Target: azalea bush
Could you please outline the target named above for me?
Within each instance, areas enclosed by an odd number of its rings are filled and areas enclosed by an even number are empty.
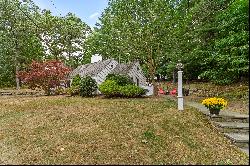
[[[227,101],[225,99],[221,98],[218,98],[214,97],[212,98],[208,98],[203,100],[202,103],[206,108],[211,109],[220,110],[226,107],[227,105]]]

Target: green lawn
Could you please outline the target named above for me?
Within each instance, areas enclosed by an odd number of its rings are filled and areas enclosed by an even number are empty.
[[[176,104],[163,98],[120,99],[85,98],[75,97],[53,96],[55,97],[0,97],[0,164],[248,164],[248,157],[240,151],[212,127],[206,118],[199,112],[188,107],[183,113],[176,110]]]

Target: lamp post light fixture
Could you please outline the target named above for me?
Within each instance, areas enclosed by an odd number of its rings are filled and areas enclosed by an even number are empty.
[[[176,63],[176,67],[178,70],[178,97],[177,95],[178,101],[178,109],[179,111],[183,111],[184,109],[184,102],[182,88],[183,90],[182,85],[182,75],[183,71],[182,71],[184,67],[184,66],[179,59],[177,65]]]
[[[176,66],[176,67],[180,72],[184,67],[184,66],[181,62],[181,60],[178,60],[178,62]]]

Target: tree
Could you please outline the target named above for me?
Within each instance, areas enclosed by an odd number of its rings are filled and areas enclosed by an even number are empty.
[[[51,15],[51,12],[47,10],[42,11],[30,0],[21,1],[17,0],[0,0],[0,86],[12,86],[16,84],[17,88],[19,88],[19,81],[16,73],[20,70],[25,70],[32,60],[41,61],[48,59],[54,59],[61,60],[66,64],[74,68],[82,63],[85,46],[84,42],[86,37],[91,31],[90,27],[79,18],[74,15],[75,14],[69,13],[63,17],[55,16]]]
[[[49,10],[43,10],[40,20],[41,25],[43,28],[41,35],[44,40],[43,44],[47,54],[47,58],[54,59],[59,59],[64,61],[69,67],[75,68],[82,63],[83,53],[85,49],[85,40],[87,36],[91,31],[90,27],[79,18],[72,13],[68,13],[65,17],[53,16]]]
[[[205,70],[202,74],[202,76],[218,84],[229,84],[233,82],[238,81],[243,77],[248,78],[249,68],[249,24],[248,20],[249,6],[249,2],[246,0],[236,0],[231,2],[222,10],[218,11],[215,20],[214,26],[216,31],[215,32],[214,43],[212,48],[213,54],[205,59],[207,65],[211,66]]]
[[[39,60],[43,55],[43,50],[42,45],[38,37],[37,28],[29,18],[24,14],[28,13],[31,20],[38,12],[38,8],[29,0],[21,2],[17,0],[0,0],[0,62],[0,86],[7,85],[14,85],[14,79],[16,79],[16,85],[19,90],[19,80],[16,75],[20,69],[22,69],[33,60]]]
[[[247,78],[249,66],[248,58],[249,38],[249,26],[248,17],[249,5],[247,0],[223,0],[219,1],[201,0],[190,0],[188,6],[187,4],[188,0],[184,0],[180,1],[173,1],[173,5],[176,17],[176,28],[172,31],[175,39],[174,42],[175,42],[169,50],[171,65],[166,65],[165,68],[162,64],[158,70],[159,72],[168,71],[168,75],[174,70],[176,61],[180,58],[185,65],[184,72],[184,78],[193,80],[200,76],[204,79],[211,81],[218,84],[228,84],[240,80],[240,78],[246,77]]]
[[[29,71],[19,71],[18,76],[24,84],[28,84],[29,88],[35,89],[33,88],[40,88],[44,90],[47,95],[50,95],[51,91],[51,88],[55,88],[59,86],[60,86],[61,83],[65,83],[66,76],[68,75],[71,70],[67,67],[60,61],[56,60],[48,60],[50,61],[43,62],[39,62],[33,61],[30,67]]]
[[[100,19],[99,29],[96,29],[94,33],[90,35],[87,42],[88,48],[87,55],[98,53],[102,55],[106,58],[112,57],[118,59],[119,62],[128,62],[136,59],[147,68],[151,82],[154,86],[154,95],[157,95],[157,91],[156,84],[154,79],[159,62],[163,59],[168,56],[168,48],[170,50],[173,37],[171,32],[175,25],[175,18],[174,11],[170,8],[170,4],[163,0],[154,1],[148,0],[138,1],[130,0],[126,1],[114,0],[109,2],[109,6],[103,13]]]

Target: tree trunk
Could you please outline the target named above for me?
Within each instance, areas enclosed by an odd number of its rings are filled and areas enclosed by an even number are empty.
[[[13,61],[15,66],[15,75],[16,85],[16,89],[19,90],[20,88],[20,81],[18,77],[18,73],[20,69],[20,65],[18,61],[18,57],[20,53],[19,48],[18,40],[18,36],[17,34],[19,33],[15,33],[13,30],[13,28],[11,25],[11,29],[10,29],[13,35],[14,39],[15,46],[14,48],[14,52],[15,52]]]
[[[154,70],[155,71],[152,65],[152,64],[149,63],[149,71],[150,79],[152,83],[153,87],[153,96],[157,96],[158,94],[157,89],[157,85],[155,79],[154,78],[155,74]]]
[[[157,85],[155,80],[154,79],[155,75],[155,71],[156,71],[153,57],[152,52],[152,46],[149,54],[148,64],[149,70],[150,80],[152,81],[153,89],[153,96],[157,96],[158,94]]]
[[[16,89],[19,90],[20,88],[20,81],[18,77],[19,67],[19,65],[16,61],[16,70],[15,68],[16,72]]]
[[[176,78],[175,69],[173,72],[173,81],[172,82],[173,84],[176,83]]]
[[[20,88],[20,81],[18,77],[18,73],[20,69],[20,65],[18,61],[18,57],[20,52],[19,51],[19,47],[17,39],[15,41],[16,48],[15,51],[15,57],[14,62],[15,66],[15,70],[16,84],[16,89],[19,90]]]

